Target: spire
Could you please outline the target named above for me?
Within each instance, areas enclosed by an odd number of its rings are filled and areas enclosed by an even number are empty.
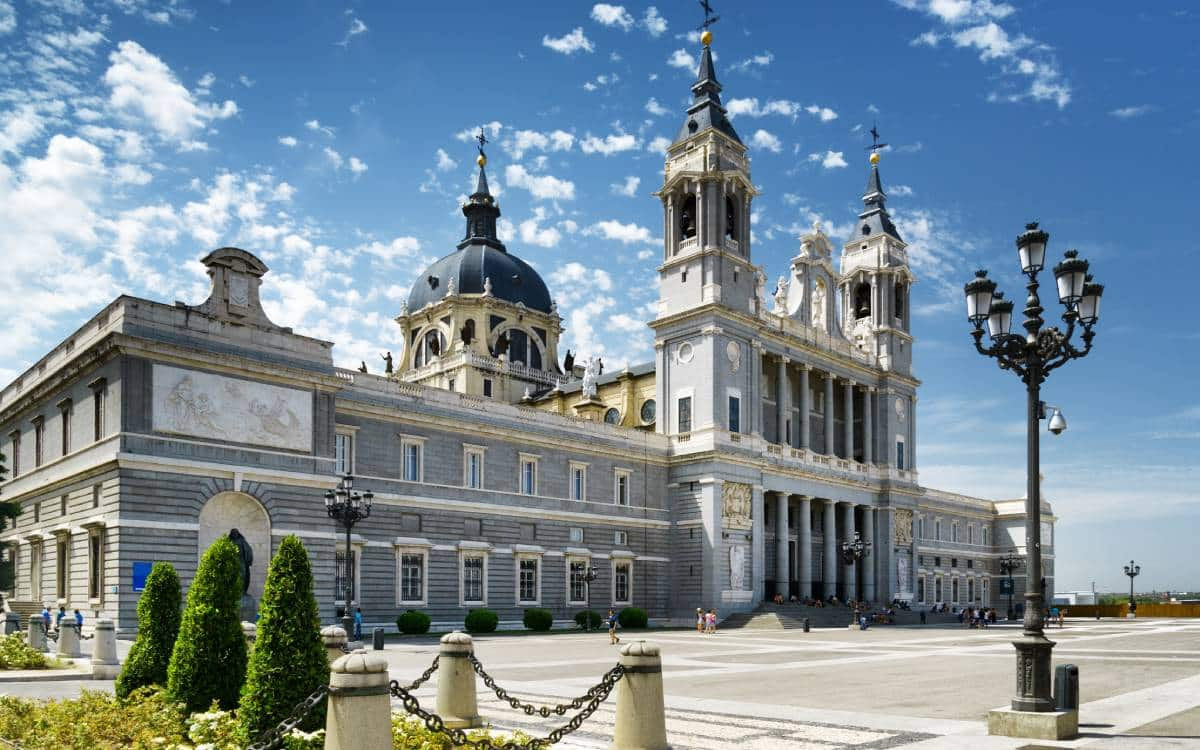
[[[726,115],[726,109],[721,105],[720,94],[722,88],[717,79],[711,51],[712,32],[706,29],[701,36],[703,47],[696,80],[691,87],[694,99],[687,111],[688,117],[674,142],[677,143],[711,128],[715,128],[740,144],[740,139]]]
[[[496,225],[500,212],[497,202],[490,192],[487,181],[485,168],[487,161],[483,146],[488,142],[481,128],[476,140],[479,140],[477,163],[479,170],[476,188],[462,208],[463,213],[466,218],[466,229],[464,240],[457,245],[460,250],[471,244],[481,244],[488,245],[502,251],[506,251],[505,246],[498,239]]]
[[[871,152],[869,159],[871,168],[866,190],[863,196],[864,210],[859,216],[860,227],[859,234],[864,237],[885,233],[898,240],[902,240],[886,209],[886,194],[882,186],[878,165],[880,158],[878,150],[888,144],[879,142],[879,135],[874,125],[870,131],[874,142],[868,148]]]

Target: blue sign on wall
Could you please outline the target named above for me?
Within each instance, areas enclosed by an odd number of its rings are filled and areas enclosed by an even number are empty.
[[[153,561],[135,561],[132,563],[133,569],[133,575],[132,590],[135,592],[140,592],[144,590],[147,577],[150,573],[153,565]]]

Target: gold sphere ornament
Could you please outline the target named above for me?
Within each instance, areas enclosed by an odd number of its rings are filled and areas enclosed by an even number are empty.
[[[880,160],[879,153],[874,152],[870,155],[869,160],[872,165],[877,165]]]
[[[707,30],[702,33],[700,40],[705,47],[710,46],[712,39],[712,32]]]
[[[481,155],[477,157],[477,165],[482,169],[486,164],[487,160],[485,156]]]

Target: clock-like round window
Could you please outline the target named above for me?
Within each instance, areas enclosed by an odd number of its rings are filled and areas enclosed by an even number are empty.
[[[620,412],[616,407],[607,409],[604,415],[604,421],[609,424],[619,424],[620,420]]]
[[[641,404],[640,416],[643,424],[648,425],[654,423],[656,418],[656,401],[653,399],[648,399]]]

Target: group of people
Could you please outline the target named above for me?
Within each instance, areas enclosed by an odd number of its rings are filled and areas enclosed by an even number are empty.
[[[53,616],[55,630],[60,630],[63,619],[68,617],[65,606],[60,604],[58,611]],[[43,620],[44,628],[47,633],[51,631],[51,626],[52,614],[47,604],[40,613]],[[73,609],[73,618],[77,627],[82,628],[84,621],[84,617],[79,609]]]
[[[717,615],[716,610],[710,609],[706,611],[701,608],[696,608],[696,624],[697,632],[703,634],[715,634],[717,627]]]
[[[985,628],[990,624],[994,624],[997,620],[997,615],[994,608],[973,608],[969,607],[961,610],[958,614],[960,623],[969,628]]]

